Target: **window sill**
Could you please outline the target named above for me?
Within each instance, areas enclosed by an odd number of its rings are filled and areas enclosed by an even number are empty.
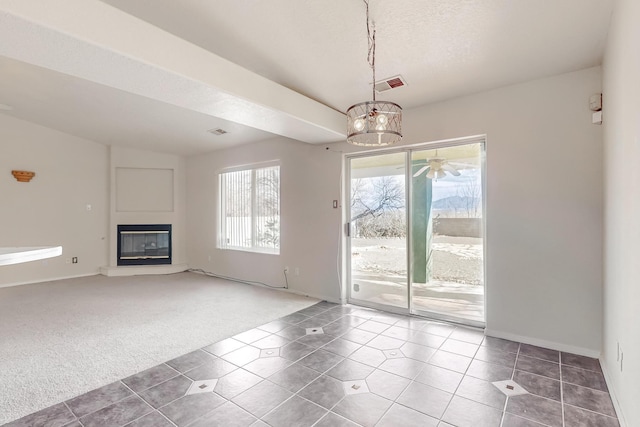
[[[219,250],[226,251],[228,250],[231,251],[254,253],[270,255],[280,255],[279,249],[263,248],[254,248],[232,247],[218,247]]]

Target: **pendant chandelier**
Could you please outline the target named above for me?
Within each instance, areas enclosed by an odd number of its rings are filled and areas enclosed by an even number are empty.
[[[402,139],[401,127],[402,115],[402,108],[396,103],[376,100],[375,80],[376,38],[375,26],[371,22],[369,16],[369,5],[368,0],[363,0],[366,7],[367,32],[368,40],[368,62],[372,70],[372,101],[361,102],[350,107],[347,111],[347,141],[353,145],[364,146],[383,146],[395,144]]]

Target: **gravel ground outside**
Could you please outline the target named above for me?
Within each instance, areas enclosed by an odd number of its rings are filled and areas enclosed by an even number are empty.
[[[442,236],[436,235],[433,239],[433,269],[432,280],[471,285],[483,285],[483,238]],[[352,267],[355,272],[380,275],[403,276],[407,275],[406,258],[406,240],[398,238],[352,238]]]

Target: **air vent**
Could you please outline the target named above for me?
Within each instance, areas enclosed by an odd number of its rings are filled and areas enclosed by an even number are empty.
[[[406,86],[406,81],[399,75],[376,82],[375,87],[376,92],[381,93],[393,89],[401,87]]]
[[[228,132],[222,129],[218,128],[216,129],[211,129],[207,131],[215,135],[222,135],[227,133]]]

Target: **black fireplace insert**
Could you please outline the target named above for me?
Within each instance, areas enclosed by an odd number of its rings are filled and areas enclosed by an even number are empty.
[[[124,225],[118,225],[117,256],[117,266],[145,265],[152,265],[171,264],[172,249],[171,224],[146,224],[142,225],[134,224],[128,224]]]

